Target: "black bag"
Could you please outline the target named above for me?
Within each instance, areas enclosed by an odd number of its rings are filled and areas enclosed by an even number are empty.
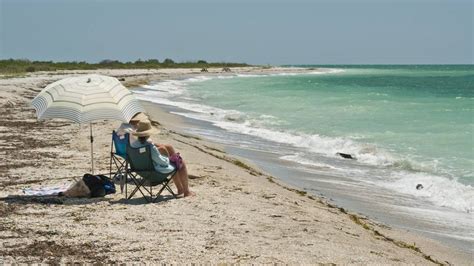
[[[116,192],[115,187],[115,185],[107,176],[103,175],[97,175],[85,174],[82,179],[89,189],[90,191],[90,196],[93,197],[103,197],[108,194],[112,194]]]

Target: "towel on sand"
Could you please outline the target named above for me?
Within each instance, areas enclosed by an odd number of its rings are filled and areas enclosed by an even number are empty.
[[[23,193],[26,195],[35,196],[50,196],[57,195],[62,192],[65,192],[70,186],[70,184],[62,184],[64,185],[49,187],[33,188],[29,188],[23,189]]]

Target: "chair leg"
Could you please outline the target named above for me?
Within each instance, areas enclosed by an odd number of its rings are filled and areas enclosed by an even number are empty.
[[[127,198],[129,199],[133,197],[138,190],[140,190],[140,186],[142,186],[144,182],[143,178],[141,181],[137,180],[135,176],[132,174],[130,174],[131,178],[135,185],[135,187],[132,191],[129,197]]]
[[[128,197],[127,194],[128,192],[126,188],[126,200],[131,199],[137,192],[141,193],[147,202],[156,202],[158,198],[165,189],[175,198],[177,198],[177,196],[173,191],[169,185],[173,178],[176,173],[176,170],[165,182],[161,183],[162,187],[161,187],[156,195],[153,194],[153,187],[150,182],[150,188],[144,185],[147,180],[144,178],[139,179],[137,178],[139,175],[135,173],[135,174],[130,170],[128,168],[126,163],[125,177],[128,181],[128,177],[129,175],[135,186],[135,187],[132,191]],[[127,181],[124,185],[127,186]]]
[[[111,142],[110,157],[110,162],[109,166],[110,174],[110,179],[112,179],[112,158],[114,154],[113,153],[113,148],[114,146],[113,141],[113,137]]]
[[[161,188],[158,193],[154,196],[153,201],[153,202],[157,202],[156,201],[163,191],[165,189],[166,189],[172,194],[174,198],[177,198],[176,194],[174,193],[168,185],[169,183],[172,179],[171,177],[170,179],[169,179],[164,183],[163,184]]]
[[[126,176],[122,174],[122,178],[120,180],[120,187],[122,194],[123,192],[123,191],[124,185],[126,189],[127,180],[128,182],[127,176]],[[125,173],[128,172],[128,163],[126,160],[125,163],[124,169]]]
[[[114,176],[114,181],[117,177],[117,174],[120,178],[119,181],[121,192],[122,194],[123,192],[123,188],[124,180],[125,176],[124,173],[127,169],[126,167],[126,163],[118,159],[117,158],[115,163],[117,168],[117,171]]]
[[[166,187],[166,188],[175,199],[177,199],[177,196],[169,186],[168,184]]]
[[[153,201],[153,195],[150,190],[148,190],[144,184],[147,181],[144,179],[138,180],[131,174],[132,179],[136,186],[127,199],[131,199],[136,193],[136,192],[140,192],[148,203]],[[146,194],[142,191],[144,190],[150,195],[144,195]]]
[[[144,190],[148,192],[148,191],[143,185],[144,181],[138,181],[137,185],[128,198],[129,199],[131,199],[137,192],[138,191],[140,192],[147,202],[151,202],[150,201],[145,194],[144,192],[143,194],[142,188],[144,189],[146,189]]]
[[[174,176],[177,174],[177,170],[176,170],[167,181],[165,184],[166,188],[172,195],[176,200],[177,198],[177,196],[169,186],[169,183],[173,181]]]
[[[117,176],[120,176],[120,185],[121,193],[123,193],[124,183],[125,173],[128,167],[127,161],[122,159],[114,154],[112,152],[110,162],[111,163],[110,168],[110,178],[114,181],[116,180]],[[116,170],[114,173],[112,170],[112,166],[115,165]]]
[[[125,199],[128,199],[127,194],[128,191],[127,186],[127,182],[125,182]],[[127,169],[125,176],[125,180],[128,180],[128,176],[129,172]]]
[[[120,171],[122,169],[124,169],[126,162],[121,161],[121,160],[114,156],[115,157],[112,157],[116,168]]]
[[[111,150],[110,157],[109,169],[110,171],[109,170],[110,175],[109,176],[111,180],[113,180],[112,175],[112,162],[113,154]]]

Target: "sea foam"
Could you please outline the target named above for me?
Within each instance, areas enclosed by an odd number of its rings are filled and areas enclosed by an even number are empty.
[[[253,117],[245,113],[235,110],[227,110],[202,104],[196,99],[189,97],[187,90],[187,84],[197,82],[204,82],[215,78],[219,79],[236,77],[243,78],[255,78],[269,75],[240,74],[229,76],[202,76],[181,80],[169,80],[151,85],[142,86],[145,90],[135,90],[138,99],[179,108],[190,112],[177,112],[182,116],[209,122],[218,127],[228,131],[260,138],[277,143],[288,144],[312,153],[322,155],[339,160],[346,160],[339,157],[336,153],[341,152],[350,154],[357,159],[356,163],[370,166],[381,167],[385,169],[391,169],[389,178],[376,181],[378,185],[401,193],[413,195],[427,200],[439,206],[449,207],[461,211],[472,211],[473,188],[460,183],[455,180],[449,178],[438,176],[428,168],[417,162],[404,158],[399,158],[388,151],[381,149],[374,144],[359,142],[356,138],[328,137],[317,134],[307,134],[286,130],[276,130],[270,127],[279,124],[278,118],[263,114],[257,117]],[[281,159],[325,169],[343,171],[353,174],[357,172],[347,169],[340,168],[336,160],[334,165],[308,160],[300,155],[292,155],[282,156]],[[336,73],[342,72],[336,69],[324,72],[316,70],[313,74]],[[423,184],[425,188],[419,191],[414,187],[418,183]],[[281,75],[292,75],[295,73],[282,73]]]
[[[452,208],[459,211],[473,213],[472,199],[474,198],[474,190],[472,186],[468,185],[464,185],[451,179],[430,174],[421,172],[393,171],[388,179],[384,180],[384,182],[378,182],[378,185],[402,193],[416,196],[429,201],[439,206]],[[415,188],[419,183],[424,187],[420,189]]]

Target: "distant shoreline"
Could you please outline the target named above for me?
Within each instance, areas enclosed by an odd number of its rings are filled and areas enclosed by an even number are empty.
[[[143,60],[139,59],[133,62],[123,62],[116,60],[103,60],[97,63],[70,61],[59,62],[49,61],[31,61],[27,59],[8,59],[4,60],[0,60],[0,75],[17,74],[21,74],[42,71],[76,70],[87,70],[110,69],[162,69],[169,68],[173,69],[178,68],[198,68],[202,69],[213,68],[250,67],[251,65],[245,63],[223,62],[208,62],[203,60],[184,62],[176,62],[171,59],[165,59],[161,62],[156,59]]]

